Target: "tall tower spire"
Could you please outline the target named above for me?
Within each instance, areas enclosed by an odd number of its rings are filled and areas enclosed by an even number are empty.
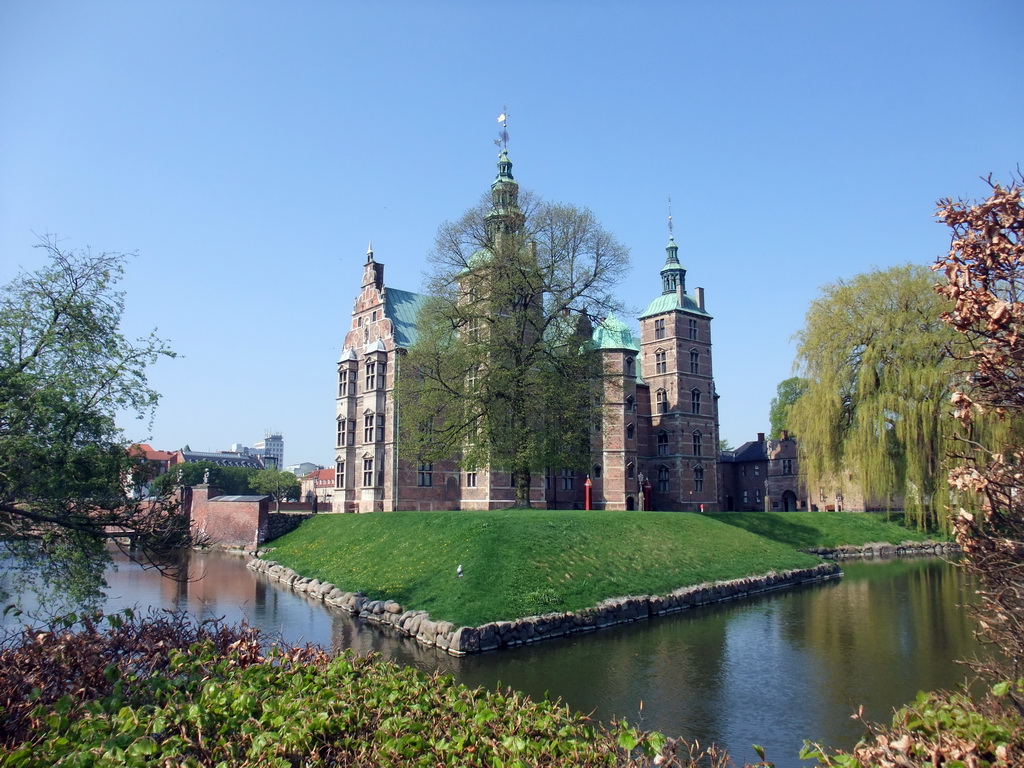
[[[497,118],[503,125],[498,137],[495,142],[501,149],[498,160],[498,173],[491,187],[492,206],[485,219],[489,235],[494,238],[501,233],[516,232],[522,225],[525,218],[518,204],[518,194],[519,188],[512,173],[512,163],[508,156],[507,148],[508,140],[507,121],[508,115],[507,109]]]
[[[661,271],[663,294],[676,293],[681,287],[681,291],[685,296],[685,277],[686,271],[681,265],[678,258],[678,247],[674,241],[673,224],[671,209],[671,199],[669,196],[668,222],[669,242],[666,248],[667,256],[665,265]]]

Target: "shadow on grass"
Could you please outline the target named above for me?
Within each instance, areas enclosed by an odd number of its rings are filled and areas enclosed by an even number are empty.
[[[814,527],[780,515],[770,515],[751,511],[750,513],[706,513],[706,517],[747,531],[771,540],[799,549],[820,547],[821,531]]]

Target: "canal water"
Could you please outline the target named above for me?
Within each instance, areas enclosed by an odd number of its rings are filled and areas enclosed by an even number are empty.
[[[976,653],[972,623],[961,606],[973,596],[960,569],[938,559],[843,561],[844,578],[601,631],[498,652],[457,658],[423,647],[408,638],[386,636],[342,612],[290,591],[245,568],[240,555],[192,554],[188,580],[172,580],[123,562],[109,575],[107,610],[154,606],[234,621],[244,619],[291,642],[309,642],[363,652],[376,651],[402,664],[449,673],[468,686],[510,686],[537,697],[561,698],[575,709],[604,720],[619,718],[672,735],[727,746],[737,764],[755,759],[751,744],[761,744],[779,768],[801,766],[798,753],[804,739],[850,748],[862,734],[862,726],[850,716],[862,704],[869,720],[888,720],[894,707],[913,699],[917,691],[955,687],[966,679],[969,670],[955,662]]]

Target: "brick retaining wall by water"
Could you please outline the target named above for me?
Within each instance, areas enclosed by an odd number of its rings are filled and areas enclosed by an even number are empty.
[[[839,578],[842,574],[836,563],[823,563],[814,567],[683,588],[664,596],[630,596],[607,599],[592,607],[576,612],[558,612],[506,621],[492,622],[476,627],[457,627],[449,621],[434,622],[425,611],[407,610],[394,601],[369,600],[362,592],[345,592],[331,583],[302,577],[293,570],[271,561],[255,558],[248,563],[248,567],[300,592],[356,615],[384,629],[390,628],[423,644],[436,647],[456,656],[531,643],[562,636],[596,630],[678,612],[691,608],[740,598],[804,583]]]

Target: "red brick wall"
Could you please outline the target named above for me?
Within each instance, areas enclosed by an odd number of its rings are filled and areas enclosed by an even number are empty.
[[[219,490],[205,485],[191,488],[191,523],[193,531],[205,537],[211,546],[257,548],[266,535],[269,498],[250,501],[217,501]],[[215,498],[209,498],[212,491]]]

